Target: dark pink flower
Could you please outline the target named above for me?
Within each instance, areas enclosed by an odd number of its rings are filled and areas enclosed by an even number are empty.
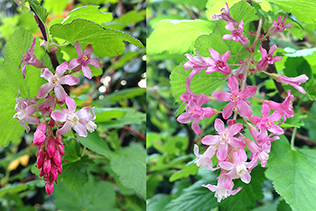
[[[257,64],[258,71],[259,70],[265,70],[269,64],[270,65],[271,65],[278,61],[282,60],[283,58],[284,57],[276,56],[274,57],[272,56],[275,51],[277,48],[276,44],[275,44],[270,48],[269,53],[260,45],[260,49],[262,58]]]
[[[185,54],[185,55],[189,61],[187,62],[183,65],[183,69],[188,70],[192,69],[191,73],[189,75],[190,79],[191,78],[196,74],[200,74],[201,71],[207,69],[208,67],[208,65],[203,61],[201,56],[200,56],[198,51],[195,52],[199,55],[195,56],[191,56],[190,54]]]
[[[26,65],[31,65],[38,68],[41,68],[43,65],[42,61],[41,61],[33,54],[34,50],[34,47],[36,42],[36,38],[34,38],[33,42],[28,51],[24,52],[26,53],[22,55],[22,60],[19,66],[19,68],[21,68],[21,64],[23,64],[22,69],[22,73],[24,78],[25,78],[26,70]]]
[[[45,98],[53,88],[56,95],[56,98],[60,101],[64,101],[67,95],[63,87],[62,88],[63,83],[71,86],[76,84],[79,82],[79,78],[76,77],[71,75],[67,75],[63,76],[64,72],[69,68],[66,61],[60,65],[56,68],[56,72],[55,75],[48,69],[47,68],[43,68],[41,72],[41,77],[45,78],[48,82],[48,83],[42,85],[39,89],[37,94],[37,98]]]
[[[284,17],[282,20],[282,16],[279,16],[277,20],[278,21],[273,20],[273,27],[270,28],[268,32],[268,33],[270,36],[274,35],[278,32],[281,32],[286,29],[290,29],[292,27],[293,23],[290,23],[284,24],[287,18],[287,17],[286,13]]]
[[[46,138],[46,131],[47,127],[45,122],[41,122],[37,127],[36,132],[35,130],[34,136],[33,143],[38,146],[41,146]]]
[[[234,20],[231,16],[229,10],[228,4],[226,2],[225,4],[225,8],[223,8],[221,9],[222,13],[218,14],[214,14],[212,17],[213,20],[221,20],[228,21],[233,23],[235,27],[238,27],[238,21]]]
[[[93,58],[91,58],[91,56],[93,52],[93,48],[91,44],[87,45],[83,53],[82,54],[82,50],[81,46],[77,40],[74,45],[78,55],[78,59],[75,58],[70,60],[69,63],[69,69],[72,70],[76,68],[77,67],[80,69],[82,69],[83,75],[89,79],[93,78],[92,77],[92,71],[88,65],[92,65],[97,68],[101,68],[102,66],[97,59]]]
[[[237,108],[237,109],[241,116],[246,118],[250,118],[252,114],[252,111],[247,102],[246,99],[253,96],[256,92],[257,88],[256,86],[249,86],[244,89],[240,92],[237,79],[233,76],[233,75],[228,78],[228,82],[227,84],[231,93],[220,91],[215,92],[212,96],[218,101],[230,101],[224,108],[222,114],[224,119],[228,119],[231,116],[234,109]]]
[[[228,197],[228,196],[237,194],[242,188],[243,187],[238,187],[237,189],[233,190],[232,191],[234,184],[232,181],[232,178],[222,173],[221,173],[218,178],[218,182],[217,186],[212,185],[210,184],[201,186],[208,188],[210,191],[215,192],[215,197],[216,197],[218,202],[222,202],[220,201],[222,200]]]
[[[304,74],[301,75],[293,78],[289,78],[285,76],[281,75],[280,74],[277,80],[279,82],[286,83],[292,86],[296,89],[303,94],[306,94],[306,92],[303,87],[300,86],[301,83],[305,83],[309,78]]]
[[[51,115],[54,120],[60,122],[64,122],[64,123],[63,127],[57,130],[56,134],[58,135],[62,135],[68,133],[71,129],[72,128],[77,132],[79,136],[83,137],[87,137],[87,131],[85,125],[82,124],[82,119],[86,119],[88,116],[90,109],[83,108],[79,111],[76,112],[76,106],[77,108],[76,102],[70,97],[68,95],[65,99],[66,104],[68,108],[69,109],[64,109],[63,111],[57,110],[53,111]]]
[[[218,146],[218,150],[216,154],[217,158],[217,160],[222,161],[224,161],[228,156],[229,150],[229,146],[231,146],[235,148],[243,148],[245,147],[245,143],[238,138],[234,136],[240,132],[240,131],[243,127],[241,123],[237,123],[229,127],[225,128],[223,121],[221,119],[217,118],[214,125],[216,132],[220,135],[208,135],[202,138],[201,142],[205,145],[209,145],[213,146],[217,144],[219,144]]]
[[[293,107],[291,101],[294,97],[295,96],[291,95],[291,91],[289,90],[288,90],[286,99],[285,99],[283,103],[277,103],[273,101],[267,101],[268,106],[269,104],[270,109],[274,110],[279,113],[280,113],[280,115],[284,117],[283,123],[285,122],[287,117],[290,118],[294,116],[294,114]]]
[[[202,57],[203,60],[208,66],[207,70],[205,72],[207,73],[211,73],[217,71],[218,71],[225,75],[228,75],[231,71],[230,67],[226,64],[228,59],[230,55],[230,51],[228,51],[221,56],[220,55],[218,52],[212,49],[209,49],[210,54],[212,58],[208,57]]]
[[[249,41],[247,37],[243,36],[243,31],[244,23],[242,19],[240,23],[239,22],[239,26],[236,30],[234,24],[231,22],[227,22],[225,29],[230,31],[233,33],[231,34],[226,34],[221,38],[224,40],[233,40],[234,42],[238,42],[243,45],[247,45]]]
[[[206,104],[208,101],[208,96],[202,93],[199,95],[196,94],[191,91],[190,86],[190,80],[188,77],[186,80],[186,90],[187,92],[181,95],[180,98],[183,102],[187,104],[186,109],[197,104],[199,105]]]

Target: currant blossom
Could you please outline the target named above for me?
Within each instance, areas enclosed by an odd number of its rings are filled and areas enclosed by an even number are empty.
[[[200,55],[198,51],[196,51],[197,56],[192,56],[189,54],[185,54],[185,55],[189,61],[187,62],[183,65],[183,69],[188,70],[192,69],[191,73],[189,75],[190,78],[192,79],[195,74],[200,74],[201,71],[207,69],[208,67],[208,65],[203,61],[201,56]]]
[[[58,135],[62,135],[68,133],[71,129],[72,128],[77,132],[79,136],[83,137],[87,137],[87,131],[85,125],[81,123],[85,119],[87,118],[89,113],[90,109],[83,108],[79,111],[76,112],[76,107],[77,107],[76,103],[71,97],[67,96],[65,99],[66,104],[68,108],[69,109],[64,109],[63,111],[57,110],[53,111],[51,115],[54,120],[60,122],[64,122],[64,123],[63,127],[57,130],[56,134]]]
[[[201,155],[199,155],[199,148],[195,143],[194,148],[194,154],[196,155],[197,161],[196,159],[195,163],[199,168],[203,168],[206,167],[206,169],[213,171],[217,169],[219,168],[213,168],[213,165],[212,160],[211,160],[215,153],[216,149],[215,147],[211,146],[209,146],[205,152]]]
[[[261,106],[262,117],[256,116],[252,116],[251,118],[251,122],[256,125],[258,129],[264,129],[268,130],[272,133],[278,135],[280,135],[284,133],[283,129],[279,126],[275,124],[274,123],[274,122],[279,121],[282,117],[282,116],[279,112],[275,112],[269,116],[270,112],[270,109],[267,103],[263,103],[262,108]]]
[[[228,75],[231,71],[230,67],[226,64],[228,59],[230,55],[230,51],[228,51],[221,56],[220,55],[218,52],[212,49],[209,49],[210,54],[212,58],[208,57],[202,57],[203,61],[208,65],[207,71],[206,69],[205,73],[211,73],[217,71],[218,71],[225,75]]]
[[[26,65],[31,65],[35,67],[39,68],[43,67],[43,62],[38,59],[37,58],[33,53],[34,51],[34,47],[36,42],[36,38],[34,38],[34,39],[31,46],[30,47],[22,56],[22,60],[19,66],[20,69],[22,64],[23,64],[21,71],[22,70],[23,77],[25,78],[26,70]]]
[[[229,147],[230,146],[236,148],[243,148],[245,147],[245,143],[238,138],[234,136],[240,132],[240,131],[243,127],[241,123],[237,123],[227,128],[226,129],[223,122],[221,119],[217,118],[214,125],[216,132],[220,135],[206,135],[206,136],[202,138],[201,142],[205,145],[216,146],[214,145],[218,144],[218,149],[216,153],[217,159],[217,160],[222,161],[223,161],[228,157]]]
[[[251,170],[257,166],[259,160],[261,164],[261,167],[265,167],[266,163],[267,165],[267,161],[269,158],[269,153],[271,148],[271,144],[263,144],[261,148],[256,145],[256,143],[247,138],[246,139],[247,147],[251,152],[252,153],[250,157],[251,161],[248,166],[248,170]]]
[[[278,75],[278,77],[276,77],[278,82],[286,83],[292,86],[296,89],[303,94],[306,94],[306,92],[303,87],[300,86],[301,83],[305,83],[309,78],[304,74],[301,75],[293,78],[289,78],[287,77],[282,75]]]
[[[262,58],[257,64],[258,71],[259,70],[265,70],[269,64],[270,65],[271,65],[278,61],[282,60],[283,57],[277,56],[274,57],[272,56],[275,51],[277,48],[276,44],[275,44],[270,48],[269,53],[260,45],[260,49]]]
[[[40,121],[36,118],[31,116],[36,110],[36,106],[35,108],[34,104],[29,104],[32,103],[32,100],[24,99],[20,102],[20,100],[17,96],[16,101],[15,110],[18,112],[14,114],[13,118],[21,122],[19,123],[25,128],[27,133],[30,131],[30,127],[25,124],[25,121],[30,124],[36,125],[40,123]],[[21,105],[21,109],[20,107]]]
[[[232,189],[234,185],[231,178],[230,177],[226,175],[221,173],[217,179],[218,179],[218,183],[217,186],[211,185],[212,184],[203,185],[201,186],[208,188],[210,191],[215,192],[215,197],[216,197],[218,202],[222,202],[220,201],[222,200],[228,197],[228,196],[237,194],[242,188],[243,187],[238,187],[237,189],[233,190]]]
[[[96,68],[101,68],[102,66],[97,59],[93,58],[90,58],[93,52],[93,48],[91,44],[87,45],[83,53],[82,54],[82,50],[81,46],[77,40],[74,45],[78,55],[78,59],[75,58],[70,60],[69,63],[69,69],[72,70],[78,67],[80,69],[82,69],[83,74],[86,78],[91,79],[92,77],[92,70],[86,65],[92,65]]]
[[[232,151],[232,161],[234,162],[224,161],[218,164],[223,169],[228,171],[227,175],[231,178],[232,178],[236,179],[241,178],[242,181],[247,184],[250,182],[251,178],[251,177],[247,169],[248,165],[247,161],[247,157],[246,153],[244,149],[240,149],[236,151]]]
[[[226,34],[221,38],[224,40],[233,40],[234,42],[238,42],[243,45],[247,45],[249,41],[247,37],[243,36],[243,31],[244,23],[242,19],[237,29],[235,29],[235,27],[233,23],[231,22],[227,22],[226,26],[225,24],[225,29],[230,31],[233,33],[231,34]]]
[[[208,101],[208,96],[202,93],[199,95],[196,94],[191,91],[190,86],[190,80],[188,77],[186,80],[186,93],[180,95],[180,99],[186,104],[187,104],[185,108],[188,109],[188,108],[197,104],[199,105],[206,104]]]
[[[274,35],[278,32],[281,32],[286,29],[290,29],[292,27],[293,23],[290,23],[284,24],[287,18],[287,17],[286,13],[284,17],[282,20],[282,16],[279,16],[277,20],[278,21],[273,20],[273,27],[270,28],[268,32],[268,33],[270,36]]]
[[[37,127],[36,132],[35,130],[34,136],[33,143],[38,146],[41,146],[46,138],[46,135],[45,135],[47,127],[45,122],[41,122]]]
[[[260,147],[264,145],[265,144],[271,144],[271,142],[272,142],[279,139],[279,137],[277,136],[271,137],[275,134],[272,133],[271,132],[269,136],[267,130],[264,128],[261,129],[260,132],[254,127],[249,123],[247,121],[247,126],[249,130],[250,133],[254,139]]]
[[[41,77],[45,78],[48,82],[48,83],[42,85],[39,89],[37,94],[37,98],[45,98],[53,88],[56,95],[56,98],[60,101],[64,101],[67,95],[63,87],[62,88],[62,84],[66,84],[71,86],[76,84],[79,82],[79,78],[76,77],[71,75],[67,75],[63,76],[63,75],[68,68],[67,61],[66,61],[59,65],[56,69],[56,71],[55,76],[49,69],[45,68],[44,67],[41,71]]]
[[[218,14],[214,14],[212,17],[213,20],[221,20],[228,21],[233,23],[235,27],[238,27],[238,21],[234,20],[231,16],[229,10],[228,4],[226,3],[225,2],[225,7],[221,9],[222,13]]]
[[[89,112],[88,113],[87,117],[79,120],[79,122],[83,124],[90,133],[92,133],[97,127],[97,126],[94,121],[96,118],[94,110],[95,107],[89,108],[91,107],[86,107],[82,109],[84,109],[89,110],[85,112]],[[91,110],[93,114],[93,117],[92,114],[90,112]]]
[[[246,118],[250,118],[252,114],[252,111],[247,102],[246,99],[253,96],[256,92],[258,87],[254,86],[250,86],[246,87],[241,91],[239,91],[238,81],[237,81],[236,77],[232,75],[228,78],[228,82],[227,84],[231,93],[226,92],[222,91],[218,91],[212,94],[213,97],[218,101],[230,101],[224,108],[222,114],[224,119],[228,119],[231,116],[234,109],[237,108],[241,116]]]

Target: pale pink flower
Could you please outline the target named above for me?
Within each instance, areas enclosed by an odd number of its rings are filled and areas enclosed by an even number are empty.
[[[201,71],[207,69],[208,67],[208,65],[203,61],[201,56],[200,55],[198,51],[196,51],[197,55],[198,56],[192,56],[189,54],[185,54],[185,55],[189,61],[187,62],[183,65],[183,69],[188,70],[192,69],[191,73],[189,75],[190,79],[191,78],[196,74],[200,74]]]
[[[243,20],[241,20],[237,29],[235,27],[233,23],[231,22],[227,22],[226,26],[225,24],[225,29],[230,31],[233,33],[231,34],[226,34],[221,38],[224,40],[233,40],[234,42],[238,42],[243,45],[247,45],[249,41],[247,37],[243,36],[243,30],[244,24]]]
[[[228,51],[221,56],[220,55],[218,52],[212,49],[209,49],[210,54],[212,58],[208,57],[201,57],[208,66],[207,71],[206,69],[205,73],[212,73],[216,71],[218,71],[225,75],[228,75],[231,71],[230,67],[227,65],[227,61],[230,55],[230,51]]]
[[[222,114],[224,119],[228,119],[231,116],[234,109],[237,108],[241,116],[246,118],[250,118],[252,114],[252,111],[247,102],[246,99],[253,96],[256,92],[258,87],[254,86],[250,86],[246,87],[241,91],[239,91],[239,88],[237,79],[236,79],[233,75],[228,78],[228,82],[227,84],[231,93],[226,92],[222,91],[218,91],[212,94],[213,97],[218,101],[230,101],[224,108]]]
[[[305,83],[309,78],[304,74],[301,75],[293,78],[289,78],[285,76],[281,75],[280,74],[277,80],[279,82],[286,83],[292,86],[296,89],[303,94],[306,94],[306,92],[303,87],[300,86],[301,83]]]
[[[243,148],[245,147],[245,143],[238,138],[234,136],[240,132],[240,131],[243,127],[241,123],[237,123],[229,127],[225,128],[223,121],[221,119],[217,118],[214,125],[216,132],[220,135],[207,135],[203,137],[201,141],[204,145],[208,145],[213,146],[219,143],[217,153],[216,151],[217,160],[222,161],[224,161],[228,156],[229,150],[229,146],[236,148]]]
[[[284,24],[287,18],[287,17],[286,13],[284,17],[282,20],[282,16],[279,16],[277,20],[278,21],[273,20],[273,27],[270,28],[268,32],[268,33],[270,36],[274,35],[278,32],[281,32],[286,29],[290,29],[292,27],[293,23],[290,23]]]
[[[36,38],[34,38],[34,39],[31,46],[30,46],[29,50],[25,52],[26,53],[22,55],[22,60],[19,66],[19,68],[21,68],[21,64],[23,64],[21,71],[22,70],[23,77],[25,78],[26,70],[26,65],[31,65],[38,68],[41,68],[43,65],[42,61],[41,61],[33,54],[34,50],[34,47],[36,42]]]
[[[215,192],[215,197],[216,197],[218,202],[222,202],[220,201],[222,200],[230,196],[230,195],[234,195],[238,193],[242,188],[243,187],[238,187],[237,189],[233,190],[232,191],[234,184],[231,179],[230,177],[226,175],[221,173],[218,178],[218,182],[217,186],[209,184],[207,185],[201,185],[204,187],[208,188],[210,191]]]
[[[87,130],[91,133],[97,128],[97,126],[94,121],[96,118],[96,116],[94,110],[95,107],[89,108],[90,107],[86,107],[82,109],[86,109],[88,113],[87,117],[79,120],[81,124],[82,123],[85,126]],[[93,117],[92,114],[90,112],[91,110],[93,114]]]
[[[275,51],[277,48],[276,44],[275,44],[270,48],[269,53],[260,45],[260,49],[262,58],[257,64],[258,71],[259,70],[265,70],[269,64],[270,65],[271,65],[278,61],[282,60],[283,58],[284,57],[276,56],[274,57],[272,56]]]
[[[90,109],[84,108],[83,108],[79,111],[76,112],[76,107],[77,107],[76,103],[71,97],[67,96],[65,99],[66,104],[68,108],[69,109],[64,109],[63,111],[57,110],[53,111],[51,115],[54,120],[60,122],[64,122],[64,123],[63,127],[57,130],[56,134],[58,135],[62,135],[68,133],[71,129],[72,128],[77,132],[79,136],[83,137],[87,137],[87,131],[85,125],[82,124],[82,119],[86,119],[88,116]]]
[[[285,99],[283,103],[277,103],[273,101],[267,101],[268,106],[269,104],[270,109],[274,110],[279,113],[280,113],[280,115],[284,117],[283,123],[285,122],[287,117],[290,118],[294,116],[293,106],[292,105],[291,101],[294,97],[295,96],[291,95],[291,91],[289,90],[288,90],[286,99]]]
[[[56,95],[56,98],[60,101],[64,101],[67,95],[68,96],[63,87],[62,88],[63,83],[71,86],[76,84],[79,82],[79,78],[76,77],[71,75],[67,75],[63,76],[63,75],[68,68],[67,61],[65,61],[60,65],[56,68],[56,71],[55,76],[49,69],[45,68],[44,67],[41,71],[41,77],[45,78],[48,82],[48,83],[42,85],[39,89],[37,94],[37,98],[45,98],[53,88]]]
[[[251,177],[247,169],[249,164],[249,163],[245,162],[247,161],[247,157],[246,153],[244,149],[240,149],[236,151],[232,151],[232,161],[234,162],[224,161],[219,163],[219,166],[223,169],[228,171],[229,172],[225,174],[227,175],[231,178],[236,179],[241,178],[242,181],[247,184],[250,182],[251,178]]]
[[[92,65],[96,68],[101,68],[102,66],[97,59],[93,58],[91,58],[91,56],[93,52],[93,48],[91,44],[87,45],[83,53],[82,54],[82,50],[81,46],[77,40],[74,45],[78,55],[78,59],[75,58],[70,60],[69,63],[69,69],[72,70],[76,68],[77,67],[80,69],[82,69],[83,74],[86,78],[91,79],[92,77],[92,71],[88,65]]]
[[[281,113],[275,112],[269,116],[270,112],[270,109],[267,103],[263,103],[262,108],[261,106],[262,117],[256,116],[252,116],[251,118],[251,122],[256,125],[258,129],[264,129],[268,130],[272,133],[278,135],[280,135],[284,133],[283,129],[281,127],[273,123],[279,121],[282,117],[283,116],[279,114]]]
[[[222,13],[218,14],[214,14],[212,17],[213,20],[221,20],[228,21],[233,23],[235,27],[238,27],[238,21],[234,20],[231,16],[229,10],[228,4],[226,3],[225,2],[225,7],[221,9]]]
[[[215,154],[216,148],[213,146],[209,146],[205,152],[201,155],[199,153],[199,148],[195,143],[194,148],[194,154],[196,155],[197,161],[196,159],[195,164],[200,168],[202,168],[206,167],[206,169],[213,171],[219,168],[213,168],[212,158]]]
[[[248,166],[248,170],[252,170],[253,168],[257,166],[259,160],[261,164],[261,167],[265,167],[266,163],[267,165],[267,161],[269,158],[269,154],[271,146],[271,144],[266,143],[262,145],[262,148],[261,148],[254,142],[249,139],[246,138],[247,147],[251,152],[252,153],[250,157],[251,161]]]
[[[45,122],[41,122],[37,127],[36,132],[35,130],[34,136],[33,143],[38,146],[41,146],[46,138],[46,131],[47,127]]]

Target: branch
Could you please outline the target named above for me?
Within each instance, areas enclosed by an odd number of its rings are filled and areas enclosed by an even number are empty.
[[[145,141],[146,141],[146,137],[141,133],[134,130],[129,127],[131,126],[123,126],[123,129],[127,130],[134,134],[138,136]]]

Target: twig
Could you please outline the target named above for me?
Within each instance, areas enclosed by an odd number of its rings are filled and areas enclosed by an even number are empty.
[[[134,134],[138,136],[145,141],[146,141],[146,139],[145,135],[144,135],[141,133],[134,130],[129,127],[131,126],[123,126],[123,129],[127,130]]]
[[[192,19],[194,19],[194,20],[198,18],[191,12],[187,6],[183,5],[182,4],[183,7]]]

